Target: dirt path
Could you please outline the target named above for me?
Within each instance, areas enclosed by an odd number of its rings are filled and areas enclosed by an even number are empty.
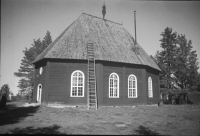
[[[8,108],[6,112],[0,112],[0,134],[22,133],[29,134],[117,134],[130,135],[128,134],[137,135],[189,135],[200,136],[200,106],[184,105],[165,105],[163,108],[155,106],[147,106],[125,107],[101,107],[97,110],[87,110],[84,108],[59,108],[61,109],[46,107],[20,107],[23,106],[16,103],[9,103]]]

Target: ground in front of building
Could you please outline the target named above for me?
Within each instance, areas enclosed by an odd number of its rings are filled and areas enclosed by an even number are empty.
[[[121,134],[130,135],[128,134],[137,135],[190,135],[190,136],[194,135],[199,136],[200,134],[200,105],[165,105],[162,107],[154,106],[144,106],[146,105],[127,107],[101,107],[97,110],[88,110],[83,107],[71,108],[73,107],[61,108],[41,107],[37,106],[33,107],[23,107],[25,102],[15,102],[17,101],[7,103],[7,111],[0,111],[0,134],[65,134]]]

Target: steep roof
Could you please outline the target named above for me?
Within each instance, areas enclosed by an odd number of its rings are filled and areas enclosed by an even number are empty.
[[[69,59],[87,59],[87,41],[88,37],[93,37],[95,58],[97,60],[104,60],[117,62],[121,62],[146,65],[158,70],[161,71],[157,65],[143,49],[138,43],[137,46],[139,48],[138,55],[133,51],[134,45],[134,39],[129,33],[123,26],[122,24],[117,23],[94,16],[84,13],[82,13],[70,26],[61,33],[55,41],[51,44],[35,59],[33,63],[45,58]]]

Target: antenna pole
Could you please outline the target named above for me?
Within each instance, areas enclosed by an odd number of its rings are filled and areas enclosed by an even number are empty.
[[[135,44],[137,44],[136,29],[136,11],[134,11],[134,17],[135,29]]]

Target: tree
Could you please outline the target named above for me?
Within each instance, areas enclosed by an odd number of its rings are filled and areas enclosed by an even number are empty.
[[[0,95],[6,94],[7,97],[10,93],[12,93],[10,90],[9,85],[8,84],[4,84],[1,88],[0,93]]]
[[[197,88],[196,83],[195,83],[197,78],[198,72],[198,67],[197,56],[196,51],[192,51],[192,43],[190,39],[187,43],[187,38],[186,40],[185,35],[178,35],[177,39],[177,43],[179,48],[176,50],[178,50],[176,60],[176,71],[175,76],[176,76],[178,80],[177,83],[182,90],[190,89],[194,89]]]
[[[196,80],[197,87],[197,91],[200,92],[200,73],[198,73]]]
[[[5,109],[8,96],[9,96],[10,89],[8,84],[4,84],[1,88],[0,93],[0,109]]]
[[[165,80],[168,82],[164,83],[161,83],[161,86],[169,89],[174,87],[174,85],[173,84],[175,79],[174,79],[173,75],[175,71],[176,48],[177,50],[176,41],[177,34],[176,32],[172,32],[172,28],[168,28],[168,27],[161,33],[162,39],[160,40],[161,42],[161,47],[163,50],[157,52],[154,58],[155,58],[155,60],[162,71],[160,74],[160,78],[161,80]]]
[[[21,92],[25,91],[27,87],[34,87],[34,65],[32,63],[37,57],[40,53],[41,54],[44,49],[46,49],[46,47],[52,43],[52,39],[49,31],[48,30],[45,36],[41,42],[40,38],[36,40],[34,38],[32,46],[28,49],[29,48],[25,48],[25,50],[23,50],[24,56],[22,60],[21,61],[21,65],[19,69],[18,68],[18,72],[14,72],[14,75],[21,78],[18,83],[19,83],[18,86],[19,87]]]
[[[162,71],[160,75],[160,79],[163,80],[168,80],[166,84],[161,83],[161,87],[163,87],[167,88],[167,90],[175,88],[181,88],[183,91],[188,89],[192,90],[196,90],[199,83],[198,68],[197,56],[196,51],[192,51],[192,42],[191,40],[187,41],[185,35],[177,35],[177,33],[176,32],[172,32],[172,29],[167,27],[161,34],[162,38],[160,41],[161,41],[161,47],[163,50],[157,52],[155,56],[155,61],[161,69]]]

